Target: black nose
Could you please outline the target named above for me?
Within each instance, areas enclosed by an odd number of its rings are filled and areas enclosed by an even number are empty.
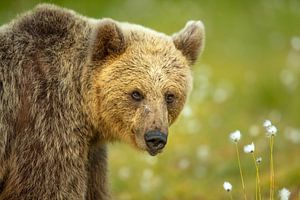
[[[158,131],[148,131],[144,136],[145,141],[147,146],[148,146],[149,150],[153,152],[156,152],[164,148],[164,147],[167,142],[167,134],[162,133]]]

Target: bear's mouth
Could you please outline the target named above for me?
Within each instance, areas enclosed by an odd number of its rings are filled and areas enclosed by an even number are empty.
[[[155,156],[163,151],[161,150],[159,150],[155,151],[151,150],[148,148],[147,147],[147,152],[150,154],[148,155]]]
[[[163,151],[161,150],[163,149],[157,150],[153,150],[152,148],[152,150],[148,147],[147,146],[147,145],[141,142],[139,142],[135,139],[132,141],[134,141],[134,145],[139,149],[143,151],[147,151],[149,155],[154,156],[155,156]]]
[[[155,133],[149,136],[149,133],[148,136],[140,134],[132,134],[132,141],[135,147],[142,151],[147,151],[151,156],[155,156],[160,153],[162,153],[163,150],[165,146],[167,138],[167,136],[159,132],[157,136],[157,133]],[[164,140],[162,143],[161,138],[161,137],[165,139]],[[158,137],[159,135],[159,138],[156,137]],[[142,137],[143,136],[145,137]]]

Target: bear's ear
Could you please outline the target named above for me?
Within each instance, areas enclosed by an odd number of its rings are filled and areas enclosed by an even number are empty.
[[[109,56],[115,56],[120,54],[124,52],[126,47],[126,44],[124,36],[121,29],[118,26],[116,22],[111,19],[102,19],[101,21],[96,24],[94,28],[94,32],[92,33],[91,46],[91,57],[92,61],[98,61],[103,60]]]
[[[181,51],[184,56],[186,57],[190,64],[194,64],[194,63],[197,59],[199,55],[202,51],[204,46],[205,32],[203,23],[200,21],[188,21],[184,28],[180,31],[172,36],[172,38],[176,48]]]

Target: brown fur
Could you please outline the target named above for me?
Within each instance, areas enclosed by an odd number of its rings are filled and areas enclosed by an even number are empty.
[[[110,199],[107,183],[106,145],[107,141],[122,140],[142,150],[147,150],[143,137],[145,132],[151,130],[159,130],[166,133],[182,109],[191,84],[190,64],[195,61],[203,43],[203,28],[194,22],[177,34],[173,38],[139,26],[121,23],[108,19],[94,20],[78,15],[72,11],[49,5],[40,5],[32,11],[25,14],[8,24],[0,27],[0,167],[0,200],[25,199]],[[130,95],[133,90],[139,90],[144,96],[144,100],[138,103],[133,101]],[[168,106],[165,101],[165,93],[173,93],[177,99]]]

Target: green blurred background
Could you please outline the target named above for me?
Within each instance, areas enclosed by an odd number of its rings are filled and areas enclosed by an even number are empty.
[[[276,190],[286,187],[292,191],[292,199],[300,199],[300,34],[300,0],[231,0],[223,1],[195,0],[191,1],[169,0],[156,1],[146,0],[114,0],[106,1],[54,0],[49,2],[72,9],[84,15],[96,18],[109,17],[121,21],[126,21],[143,25],[165,33],[171,34],[182,28],[189,19],[200,19],[205,23],[207,36],[205,50],[201,59],[194,67],[194,89],[181,116],[172,128],[169,142],[164,153],[156,157],[151,157],[144,153],[138,152],[123,143],[110,145],[110,175],[113,199],[122,200],[138,199],[151,200],[162,199],[167,200],[198,199],[230,199],[222,187],[223,181],[230,181],[233,185],[233,195],[235,199],[243,199],[234,144],[227,139],[230,132],[240,128],[243,136],[239,147],[254,141],[256,145],[256,153],[264,159],[260,167],[264,197],[268,197],[269,163],[269,144],[261,125],[264,119],[271,119],[279,130],[275,140],[275,164]],[[0,24],[6,23],[22,12],[43,1],[31,0],[0,0]],[[241,159],[246,182],[246,188],[249,199],[254,199],[255,189],[255,169],[251,156],[241,152]]]

